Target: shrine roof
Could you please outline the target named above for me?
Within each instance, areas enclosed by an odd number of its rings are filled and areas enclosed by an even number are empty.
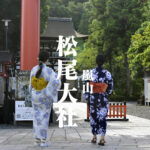
[[[87,38],[88,36],[89,35],[84,35],[79,33],[76,31],[75,30],[73,26],[72,18],[63,18],[53,17],[49,17],[47,24],[47,27],[45,31],[41,36],[41,37],[45,37],[45,38],[47,37],[58,38],[59,35],[61,35],[65,37],[72,36],[74,36],[80,38]]]

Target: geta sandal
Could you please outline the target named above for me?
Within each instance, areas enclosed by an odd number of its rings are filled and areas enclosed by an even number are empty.
[[[104,138],[103,140],[102,138],[98,144],[99,145],[104,146],[105,142]]]

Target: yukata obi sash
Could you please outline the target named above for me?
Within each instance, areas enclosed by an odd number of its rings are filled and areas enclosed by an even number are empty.
[[[106,83],[100,83],[90,82],[90,85],[93,85],[93,92],[96,93],[105,93],[108,86]]]
[[[34,75],[31,80],[31,84],[32,86],[36,91],[40,91],[44,89],[45,87],[46,89],[46,87],[48,83],[49,82],[45,81],[46,80],[42,77],[38,78],[37,79]]]

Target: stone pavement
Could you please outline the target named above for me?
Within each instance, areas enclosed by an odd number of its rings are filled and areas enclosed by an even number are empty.
[[[105,146],[99,146],[96,144],[91,144],[90,141],[92,137],[91,133],[90,132],[90,127],[88,122],[80,121],[78,123],[78,127],[76,128],[59,128],[55,125],[49,128],[49,139],[47,139],[51,141],[51,147],[46,148],[36,147],[33,146],[32,129],[31,127],[26,128],[22,127],[3,128],[0,129],[0,150],[85,150],[83,149],[90,150],[96,150],[100,149],[105,150],[150,150],[150,120],[144,119],[138,117],[132,116],[128,116],[129,120],[128,122],[108,122],[108,128],[106,138],[106,142]]]
[[[150,119],[150,106],[143,106],[145,105],[141,106],[139,105],[135,102],[128,102],[127,105],[127,114],[139,117],[143,118]]]
[[[100,150],[98,149],[105,150],[150,150],[150,121],[149,119],[145,119],[131,115],[126,116],[129,120],[128,122],[114,121],[108,122],[108,128],[106,138],[106,142],[105,146],[100,146],[96,144],[91,144],[90,142],[92,137],[89,122],[84,122],[83,120],[79,120],[77,121],[78,127],[72,128],[67,127],[65,128],[58,128],[58,125],[54,125],[54,124],[49,127],[48,140],[51,141],[51,146],[47,148],[35,147],[33,145],[33,141],[32,128],[31,126],[23,127],[18,126],[14,127],[15,126],[9,126],[1,125],[0,128],[0,150],[86,150]]]

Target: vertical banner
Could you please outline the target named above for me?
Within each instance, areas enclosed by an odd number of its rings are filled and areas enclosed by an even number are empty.
[[[33,66],[37,65],[37,57],[39,52],[40,46],[40,0],[22,0],[21,7],[22,7],[21,12],[21,50],[20,59],[21,70],[31,70]]]

